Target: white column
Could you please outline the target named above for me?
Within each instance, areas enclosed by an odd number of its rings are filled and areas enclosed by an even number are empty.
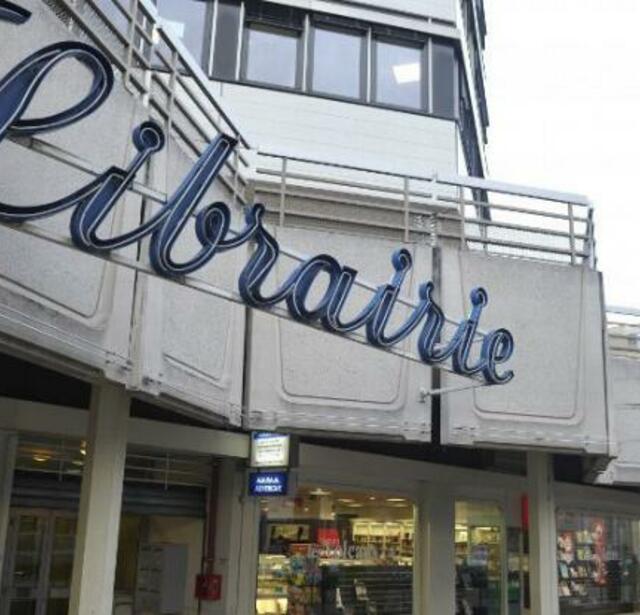
[[[87,451],[82,483],[79,517],[72,580],[69,615],[112,615],[114,586],[122,496],[130,399],[124,388],[111,384],[93,386],[87,442]]]
[[[418,504],[416,531],[416,545],[414,563],[416,567],[414,597],[414,613],[421,615],[455,615],[455,539],[454,535],[455,519],[455,499],[451,490],[444,486],[434,485],[423,488]]]
[[[557,615],[559,609],[558,602],[556,552],[556,516],[553,487],[553,471],[551,461],[551,455],[539,452],[529,452],[527,456],[529,512],[529,559],[531,606],[531,615]]]
[[[10,512],[10,504],[16,453],[17,441],[17,434],[12,432],[0,432],[0,580],[3,576],[3,565],[5,557],[5,551]]]
[[[242,531],[242,499],[245,473],[236,459],[223,459],[220,463],[217,513],[215,533],[215,573],[222,575],[222,599],[218,602],[202,602],[202,615],[232,615],[238,612],[237,606],[238,598],[235,591],[238,586],[240,572],[238,562],[241,551]]]

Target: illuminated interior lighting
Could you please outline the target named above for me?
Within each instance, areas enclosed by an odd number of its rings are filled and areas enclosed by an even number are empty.
[[[35,454],[32,458],[34,462],[42,463],[46,462],[50,460],[50,456]]]
[[[326,496],[331,495],[331,491],[325,491],[319,487],[310,492],[311,495],[318,496]]]
[[[399,84],[415,83],[420,81],[421,75],[420,63],[416,62],[415,63],[403,64],[393,66],[392,70],[396,81]]]
[[[403,498],[387,498],[387,500],[386,501],[390,503],[405,503],[407,499]]]

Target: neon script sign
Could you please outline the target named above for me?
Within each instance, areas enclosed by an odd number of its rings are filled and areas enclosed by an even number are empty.
[[[243,302],[252,307],[267,310],[284,302],[292,318],[305,323],[317,323],[330,332],[344,334],[364,330],[368,344],[389,349],[419,330],[417,345],[418,354],[425,364],[436,365],[451,360],[453,371],[464,376],[481,375],[488,384],[504,384],[514,377],[513,371],[498,369],[512,357],[514,342],[511,333],[502,327],[484,335],[477,359],[470,356],[482,312],[488,301],[486,290],[478,287],[471,292],[471,309],[467,318],[459,322],[452,338],[445,343],[441,342],[445,318],[442,310],[433,298],[433,282],[423,283],[419,289],[419,300],[404,323],[392,330],[389,323],[406,276],[412,266],[412,257],[406,249],[397,250],[392,257],[393,274],[389,282],[378,287],[374,295],[355,317],[345,320],[344,309],[357,278],[357,271],[327,254],[317,255],[301,263],[273,294],[265,294],[263,286],[278,261],[280,246],[263,224],[265,206],[256,204],[246,210],[244,227],[237,233],[230,232],[231,212],[227,205],[220,202],[197,208],[236,145],[235,138],[222,134],[210,143],[177,189],[155,214],[136,228],[118,236],[106,237],[99,234],[102,223],[131,185],[139,170],[164,146],[165,136],[161,126],[148,120],[134,130],[132,139],[137,153],[127,169],[111,167],[72,194],[49,203],[21,206],[0,202],[0,222],[15,225],[71,210],[70,231],[73,243],[86,252],[104,255],[149,237],[149,256],[152,267],[160,276],[176,279],[195,272],[211,262],[217,254],[232,250],[250,241],[255,244],[255,250],[239,276],[238,286]],[[40,49],[21,62],[0,80],[0,142],[10,134],[25,136],[60,130],[89,116],[106,101],[114,85],[113,70],[106,56],[96,48],[79,42],[60,42]],[[54,67],[70,57],[80,61],[94,77],[90,91],[75,105],[48,117],[26,118],[25,113],[38,90]],[[174,247],[191,216],[195,216],[195,232],[200,246],[198,252],[187,260],[175,260]],[[20,25],[29,18],[29,13],[11,3],[0,1],[0,18]],[[309,307],[309,293],[320,276],[329,279],[319,302]]]

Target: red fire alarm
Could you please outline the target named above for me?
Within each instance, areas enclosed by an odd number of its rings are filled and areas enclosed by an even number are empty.
[[[195,596],[198,600],[207,601],[219,601],[221,598],[222,580],[222,576],[218,574],[198,574],[196,580]]]

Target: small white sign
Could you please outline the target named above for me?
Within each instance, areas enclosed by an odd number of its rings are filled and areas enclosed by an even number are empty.
[[[290,436],[288,435],[266,432],[253,432],[251,439],[251,467],[256,468],[281,468],[288,467],[289,463],[290,443]]]

